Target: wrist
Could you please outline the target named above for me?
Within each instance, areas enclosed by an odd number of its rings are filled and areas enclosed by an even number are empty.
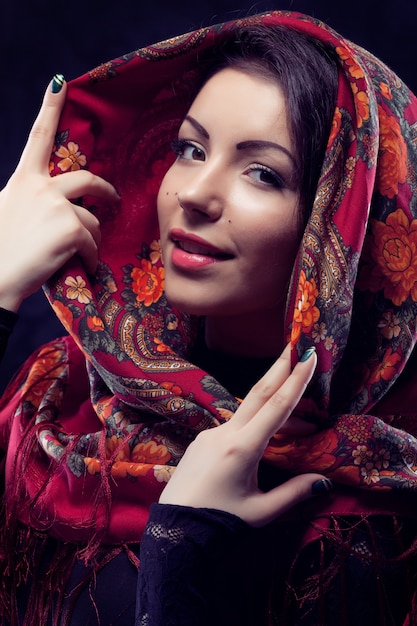
[[[15,296],[4,294],[0,294],[0,308],[5,311],[17,314],[20,307],[23,301],[23,298],[19,298]]]
[[[18,313],[21,305],[25,299],[25,295],[21,292],[12,287],[3,284],[0,288],[0,308],[14,313]]]

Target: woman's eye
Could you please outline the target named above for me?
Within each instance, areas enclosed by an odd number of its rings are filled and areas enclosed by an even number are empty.
[[[205,154],[203,150],[197,145],[187,140],[175,139],[172,143],[172,148],[177,156],[182,159],[186,160],[203,161],[205,160]]]
[[[284,181],[280,175],[273,170],[265,166],[258,165],[254,165],[249,168],[248,173],[251,178],[256,182],[266,186],[270,186],[281,189],[281,188],[285,187]]]

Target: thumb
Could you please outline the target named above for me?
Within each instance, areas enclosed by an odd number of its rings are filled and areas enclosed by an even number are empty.
[[[249,522],[250,525],[259,527],[267,524],[275,519],[297,504],[303,501],[316,496],[324,495],[333,489],[333,481],[323,475],[314,473],[309,473],[296,476],[268,492],[258,494],[256,503],[253,509],[256,518]]]

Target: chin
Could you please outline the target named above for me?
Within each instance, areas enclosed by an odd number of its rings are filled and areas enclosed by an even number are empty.
[[[219,309],[224,310],[223,307],[213,306],[213,302],[207,303],[202,302],[201,299],[194,297],[193,299],[189,298],[179,297],[178,290],[174,294],[170,294],[169,289],[165,291],[165,295],[169,304],[182,313],[200,317],[211,315],[215,316],[219,314]]]
[[[170,294],[169,289],[165,291],[165,295],[169,304],[180,312],[192,315],[198,315],[196,316],[205,315],[201,311],[201,306],[196,306],[196,302],[191,302],[187,299],[178,297],[178,293]]]
[[[203,317],[211,314],[212,313],[205,308],[188,302],[184,302],[181,300],[175,299],[171,299],[167,297],[169,304],[181,313],[182,313],[198,317]]]

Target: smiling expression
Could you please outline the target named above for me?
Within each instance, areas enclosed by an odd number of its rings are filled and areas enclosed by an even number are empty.
[[[197,96],[182,124],[173,145],[178,157],[165,176],[158,195],[158,212],[166,277],[166,294],[170,302],[185,312],[217,318],[232,317],[238,322],[255,314],[259,324],[277,325],[282,320],[289,280],[300,239],[299,200],[292,143],[289,130],[284,96],[278,85],[254,74],[226,67],[209,79]]]

